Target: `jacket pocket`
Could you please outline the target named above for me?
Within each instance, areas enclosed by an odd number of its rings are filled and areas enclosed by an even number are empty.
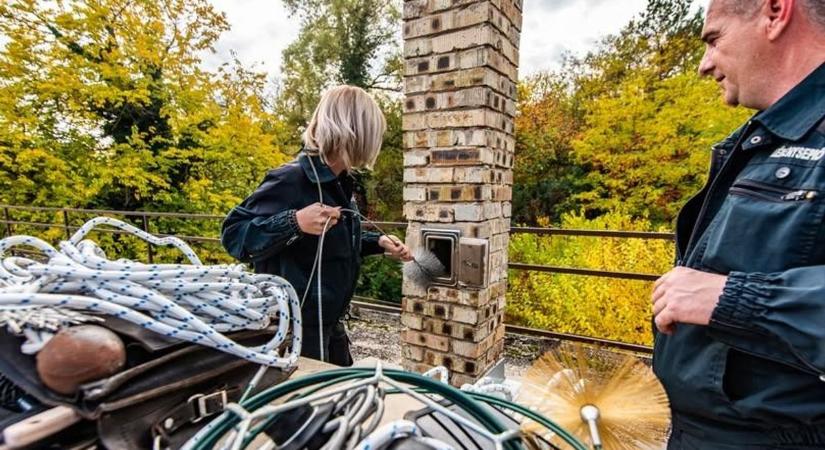
[[[750,179],[742,179],[734,183],[713,222],[707,230],[707,245],[702,256],[702,265],[720,273],[727,273],[734,271],[771,273],[809,264],[815,249],[823,217],[822,194],[816,190],[781,186]]]
[[[801,189],[793,189],[750,180],[739,180],[729,190],[730,194],[736,196],[741,196],[763,201],[774,202],[789,202],[812,201],[819,197],[819,192],[815,190]]]

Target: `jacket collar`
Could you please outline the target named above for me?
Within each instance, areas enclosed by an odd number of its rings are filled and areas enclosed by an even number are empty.
[[[791,141],[798,141],[811,131],[825,116],[825,62],[778,101],[767,109],[754,116],[754,121],[759,123],[776,136]]]
[[[326,183],[336,180],[337,178],[330,168],[324,163],[318,155],[309,155],[304,148],[299,155],[298,161],[308,179],[313,183]],[[313,164],[315,169],[313,171]]]

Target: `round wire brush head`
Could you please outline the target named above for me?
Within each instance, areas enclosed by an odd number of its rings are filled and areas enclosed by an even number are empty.
[[[670,412],[666,393],[650,368],[632,355],[605,356],[606,352],[597,352],[577,343],[544,354],[525,374],[522,388],[519,393],[519,402],[541,413],[576,435],[580,440],[594,444],[591,426],[585,419],[595,406],[597,419],[592,420],[597,429],[604,450],[663,449],[670,420]],[[538,425],[528,423],[525,427],[526,433],[539,431]]]
[[[446,268],[437,257],[434,253],[423,248],[418,248],[413,253],[413,260],[408,262],[404,263],[403,272],[405,278],[422,287],[426,287],[438,277],[443,277],[446,273]]]

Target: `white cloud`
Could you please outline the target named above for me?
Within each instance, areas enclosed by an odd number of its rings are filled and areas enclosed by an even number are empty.
[[[289,18],[282,2],[269,0],[210,0],[216,9],[225,13],[232,29],[222,34],[216,45],[216,53],[204,55],[204,66],[213,69],[223,63],[231,61],[231,52],[234,51],[245,66],[256,65],[258,70],[276,77],[280,72],[282,51],[298,36],[300,24],[297,18]]]
[[[647,0],[525,0],[521,44],[521,76],[533,74],[539,71],[558,68],[564,52],[583,54],[594,47],[601,38],[617,32],[635,16],[645,9]]]
[[[533,74],[539,71],[558,68],[564,51],[582,54],[593,48],[602,37],[618,32],[629,20],[644,10],[647,0],[524,0],[524,20],[521,42],[521,76]],[[217,45],[217,54],[204,57],[205,66],[212,68],[230,60],[230,50],[235,51],[241,61],[248,65],[253,63],[260,64],[259,68],[274,76],[279,75],[282,50],[296,38],[300,29],[299,20],[288,17],[281,1],[265,0],[210,0],[218,9],[225,12],[232,29],[223,34]],[[703,4],[706,0],[698,0]]]

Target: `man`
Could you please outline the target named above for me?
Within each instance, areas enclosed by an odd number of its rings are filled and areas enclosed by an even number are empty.
[[[726,102],[760,111],[728,139],[713,147],[709,184],[685,205],[677,221],[677,267],[656,281],[654,289],[655,343],[654,370],[663,383],[671,401],[673,425],[669,449],[774,449],[825,448],[825,63],[825,0],[711,0],[702,36],[707,45],[699,70],[702,75],[714,78],[723,89]]]

